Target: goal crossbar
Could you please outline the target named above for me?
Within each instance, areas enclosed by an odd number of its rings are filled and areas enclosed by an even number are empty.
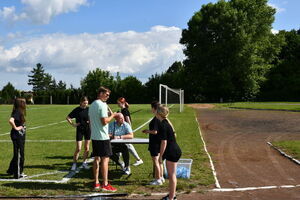
[[[159,87],[159,102],[162,103],[162,88],[166,89],[165,90],[165,103],[167,106],[168,102],[168,91],[170,91],[178,95],[179,102],[180,106],[180,112],[182,112],[184,107],[183,104],[184,106],[184,90],[180,89],[178,89],[170,88],[169,86],[162,84],[160,84]]]

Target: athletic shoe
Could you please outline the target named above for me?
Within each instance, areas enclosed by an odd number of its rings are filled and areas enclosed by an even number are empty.
[[[165,181],[164,177],[161,177],[160,179],[162,183],[165,183]]]
[[[100,183],[95,183],[93,187],[94,187],[95,191],[96,190],[100,189]]]
[[[125,163],[123,162],[119,164],[123,172],[124,170],[125,172],[126,167],[125,169]]]
[[[118,190],[109,184],[105,185],[107,186],[102,185],[101,187],[102,191],[106,191],[115,192]]]
[[[134,166],[138,166],[142,164],[143,164],[143,160],[141,159],[139,160],[138,160],[132,165]]]
[[[161,180],[162,179],[156,179],[152,181],[151,180],[150,185],[162,185],[163,184]]]
[[[124,171],[124,172],[126,175],[130,175],[131,173],[130,167],[126,167]]]
[[[71,171],[75,171],[77,167],[77,164],[75,163],[74,162],[71,168]]]
[[[81,167],[87,170],[90,168],[86,162],[84,162]]]
[[[164,200],[169,200],[169,198],[170,200],[169,195],[166,196],[161,199]],[[177,199],[176,195],[173,199],[173,200],[177,200]]]
[[[28,176],[26,174],[22,173],[21,173],[19,178],[26,178]]]

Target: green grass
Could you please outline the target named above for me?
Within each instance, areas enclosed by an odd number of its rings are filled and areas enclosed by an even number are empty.
[[[25,165],[24,172],[29,176],[62,170],[69,170],[72,163],[72,156],[75,149],[75,129],[65,122],[34,129],[29,129],[32,127],[41,126],[53,123],[64,121],[67,115],[76,105],[29,105],[27,112],[27,133],[26,140],[74,140],[74,142],[26,142],[25,147]],[[193,109],[186,107],[183,113],[178,112],[179,108],[175,106],[171,108],[170,119],[174,125],[177,133],[177,140],[182,149],[183,153],[182,158],[193,158],[193,163],[190,179],[178,179],[178,191],[188,191],[200,185],[207,186],[214,183],[208,159],[203,149],[203,145],[201,141]],[[52,195],[85,194],[94,192],[92,188],[93,179],[91,170],[82,170],[66,183],[42,183],[8,182],[0,182],[0,196],[29,196]],[[119,169],[116,170],[115,166],[110,162],[109,178],[112,184],[118,188],[119,192],[148,194],[152,192],[167,191],[167,183],[163,186],[151,186],[147,185],[152,179],[152,161],[146,145],[134,145],[140,156],[144,161],[143,165],[137,167],[131,166],[132,176],[123,175]],[[0,163],[0,178],[5,179],[12,178],[5,174],[12,156],[12,145],[9,134],[3,135],[11,130],[8,121],[12,107],[11,105],[0,105],[0,142],[1,146]],[[132,114],[133,129],[137,128],[151,118],[150,105],[131,105],[130,110]],[[61,180],[67,173],[60,173],[53,175],[44,175],[33,179]],[[147,125],[135,133],[135,137],[149,137],[140,131],[149,126]],[[109,106],[116,112],[119,109],[114,105]],[[131,158],[130,162],[133,163],[135,159]],[[7,143],[3,140],[9,140]]]
[[[228,108],[238,108],[257,109],[262,109],[279,110],[296,111],[300,111],[300,102],[236,102],[234,103],[225,103],[215,104],[217,108],[223,107]]]
[[[298,160],[300,160],[300,141],[275,141],[277,142],[273,142],[272,144],[277,147],[284,151],[287,154]]]

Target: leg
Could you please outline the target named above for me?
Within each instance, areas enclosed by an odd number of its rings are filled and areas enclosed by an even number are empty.
[[[81,152],[82,141],[76,141],[76,147],[73,157],[73,162],[76,163],[77,163],[79,156],[80,150]]]
[[[177,182],[176,173],[177,162],[166,161],[166,165],[169,178],[169,198],[172,199],[175,197],[176,189]]]
[[[9,174],[15,174],[17,173],[17,169],[18,155],[18,147],[17,142],[16,140],[12,140],[13,146],[13,157],[10,163],[9,168],[7,171]]]
[[[108,183],[108,169],[109,157],[101,157],[101,173],[103,181],[103,184],[105,187]]]
[[[84,152],[83,160],[85,163],[88,156],[89,152],[90,140],[85,140],[84,147],[85,151]]]
[[[19,143],[19,149],[20,147],[19,151],[20,155],[18,156],[20,156],[19,160],[19,164],[20,174],[24,173],[23,172],[24,164],[25,157],[24,156],[25,140],[25,136],[24,136],[20,138]]]
[[[159,156],[152,156],[152,159],[154,167],[155,177],[154,175],[155,179],[160,179],[161,176],[160,171],[161,171],[159,162],[158,158],[159,160]]]
[[[94,176],[95,184],[98,184],[99,182],[99,166],[100,158],[99,156],[95,156],[95,158],[93,164],[93,172]]]
[[[112,145],[112,151],[113,155],[110,157],[116,164],[120,166],[121,164],[119,158],[118,153],[121,151],[119,147],[121,145],[119,144],[116,144]]]
[[[123,160],[125,164],[125,167],[129,167],[129,151],[127,147],[127,145],[122,145],[121,147],[122,157],[123,155]]]
[[[132,144],[126,144],[126,145],[128,149],[130,154],[131,153],[136,159],[137,160],[141,160],[137,152]]]

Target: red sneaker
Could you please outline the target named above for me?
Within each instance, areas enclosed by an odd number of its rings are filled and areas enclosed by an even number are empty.
[[[100,189],[100,183],[96,183],[95,182],[94,187],[95,190]]]
[[[107,186],[102,185],[101,187],[103,191],[106,191],[115,192],[118,190],[109,184],[105,185]]]

